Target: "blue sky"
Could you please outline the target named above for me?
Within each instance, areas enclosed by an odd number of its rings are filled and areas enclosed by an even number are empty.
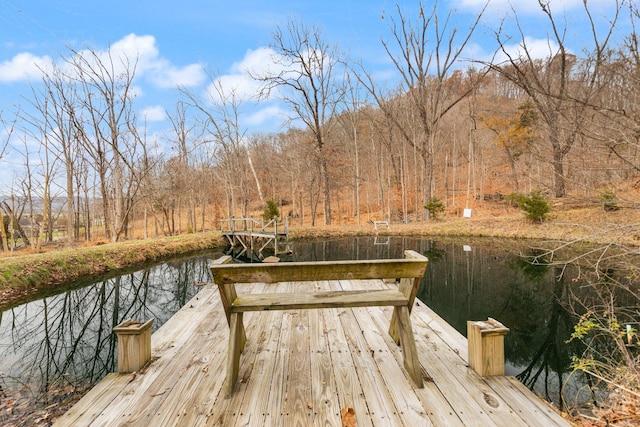
[[[0,110],[9,110],[25,90],[25,84],[37,80],[39,74],[34,64],[57,60],[61,54],[68,55],[67,47],[78,49],[90,48],[101,52],[109,47],[121,49],[133,56],[139,53],[143,67],[139,67],[137,83],[142,89],[139,108],[157,112],[150,119],[160,118],[160,109],[170,109],[177,98],[176,85],[195,88],[205,84],[207,70],[238,82],[244,63],[263,59],[259,52],[270,44],[273,31],[290,17],[301,19],[308,25],[319,25],[326,39],[333,43],[339,43],[342,49],[377,66],[388,67],[379,40],[386,26],[381,18],[383,9],[389,9],[394,4],[383,1],[258,1],[145,1],[72,1],[56,0],[20,2],[0,0]]]
[[[180,2],[163,0],[82,0],[0,0],[0,111],[6,120],[30,92],[30,85],[37,86],[40,76],[36,65],[43,66],[69,54],[68,48],[102,51],[111,48],[140,59],[135,82],[139,96],[136,101],[138,110],[158,133],[170,127],[163,112],[173,110],[178,96],[177,85],[196,91],[203,89],[208,81],[206,71],[211,70],[226,84],[232,84],[250,91],[255,89],[245,71],[249,63],[254,67],[265,66],[269,56],[267,48],[276,27],[291,18],[319,27],[325,40],[336,45],[353,59],[361,61],[369,72],[393,85],[398,76],[382,47],[381,38],[390,39],[388,15],[395,13],[396,2],[409,14],[415,9],[418,1],[354,0],[238,1],[200,0],[184,0]],[[497,27],[512,8],[507,0],[493,0],[469,53],[475,59],[487,58],[494,48],[487,28]],[[251,130],[279,130],[285,107],[273,99],[247,108],[242,124]],[[542,56],[548,51],[545,34],[537,24],[542,17],[535,0],[512,0],[525,29],[530,45],[539,47]],[[481,0],[440,0],[441,10],[456,10],[457,26],[461,33],[485,2]],[[571,35],[579,41],[583,23],[579,19],[582,0],[550,0],[554,10],[565,11]],[[589,0],[596,15],[605,13],[614,0]],[[513,42],[514,50],[520,41],[516,36]],[[428,8],[433,2],[423,1]]]

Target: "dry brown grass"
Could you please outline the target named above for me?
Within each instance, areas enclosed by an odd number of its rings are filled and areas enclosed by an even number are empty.
[[[463,236],[496,237],[523,239],[568,240],[582,240],[595,243],[608,243],[612,241],[632,246],[640,245],[640,210],[628,209],[605,213],[600,207],[588,207],[552,210],[549,220],[541,224],[534,224],[527,220],[523,213],[517,209],[503,206],[491,206],[473,210],[471,219],[449,214],[440,219],[430,221],[412,222],[405,224],[390,224],[390,231],[380,230],[378,234],[429,236]],[[308,227],[304,226],[290,226],[291,237],[310,238],[336,237],[347,235],[367,235],[375,232],[373,225],[367,222],[360,225],[356,224]]]

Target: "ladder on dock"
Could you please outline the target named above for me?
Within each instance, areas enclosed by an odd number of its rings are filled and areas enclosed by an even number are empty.
[[[232,248],[239,248],[240,252],[234,255],[238,257],[243,256],[255,257],[261,260],[264,258],[264,251],[268,249],[273,250],[273,254],[277,256],[280,253],[291,253],[291,246],[289,242],[288,218],[285,218],[284,224],[276,219],[273,219],[265,223],[263,219],[259,221],[253,218],[231,218],[221,220],[221,233],[227,240]]]

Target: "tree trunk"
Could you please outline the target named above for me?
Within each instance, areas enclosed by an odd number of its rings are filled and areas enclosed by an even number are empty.
[[[38,252],[42,249],[42,241],[46,235],[46,223],[49,216],[49,176],[45,174],[44,178],[43,191],[43,216],[42,221],[40,225],[39,232],[37,237],[36,250]]]
[[[112,236],[110,225],[110,210],[109,195],[107,187],[106,176],[106,171],[101,167],[99,171],[100,186],[100,190],[102,198],[102,205],[105,236],[106,240],[111,240],[111,234]]]
[[[146,204],[145,205],[143,211],[143,237],[144,239],[148,239],[148,208]]]
[[[324,225],[331,225],[331,212],[330,189],[330,180],[327,161],[323,158],[321,162],[321,176],[324,194]]]
[[[354,154],[354,185],[355,207],[355,211],[357,219],[357,224],[361,226],[360,201],[360,173],[359,156],[359,152],[358,137],[357,128],[354,121],[353,130]]]
[[[565,196],[566,192],[563,162],[564,156],[561,150],[554,147],[553,154],[554,183],[554,192],[556,197],[560,198]]]
[[[69,246],[73,245],[75,235],[74,218],[75,218],[74,211],[74,173],[73,166],[67,156],[64,157],[67,157],[66,164],[66,176],[67,198],[67,216],[66,220],[67,226],[67,245]]]
[[[3,250],[5,253],[9,252],[8,240],[7,233],[5,226],[4,216],[2,210],[1,206],[0,208],[0,238],[2,241]]]

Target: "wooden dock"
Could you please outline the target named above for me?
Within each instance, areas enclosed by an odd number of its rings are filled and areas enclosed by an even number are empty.
[[[245,313],[247,344],[241,359],[238,383],[232,396],[225,399],[223,391],[229,330],[217,288],[210,284],[204,288],[152,336],[152,362],[140,372],[132,374],[110,374],[56,422],[55,426],[255,426],[340,426],[342,408],[353,408],[358,426],[570,426],[561,416],[513,377],[482,378],[467,366],[467,340],[420,301],[415,303],[411,316],[425,388],[417,389],[402,366],[403,354],[387,333],[392,307],[375,307],[280,311]],[[297,283],[281,283],[277,285],[238,285],[238,290],[249,293],[278,291],[297,292]],[[341,280],[316,282],[317,290],[351,290],[364,285],[360,282]],[[375,285],[381,288],[392,286],[376,280]]]
[[[264,220],[258,221],[252,218],[233,218],[221,220],[221,235],[226,238],[232,248],[240,248],[240,251],[234,254],[234,257],[240,257],[245,256],[251,258],[260,260],[264,259],[263,252],[266,249],[271,249],[276,256],[280,253],[291,252],[290,248],[288,228],[288,217],[285,217],[284,224],[279,223],[275,218],[265,223]]]

